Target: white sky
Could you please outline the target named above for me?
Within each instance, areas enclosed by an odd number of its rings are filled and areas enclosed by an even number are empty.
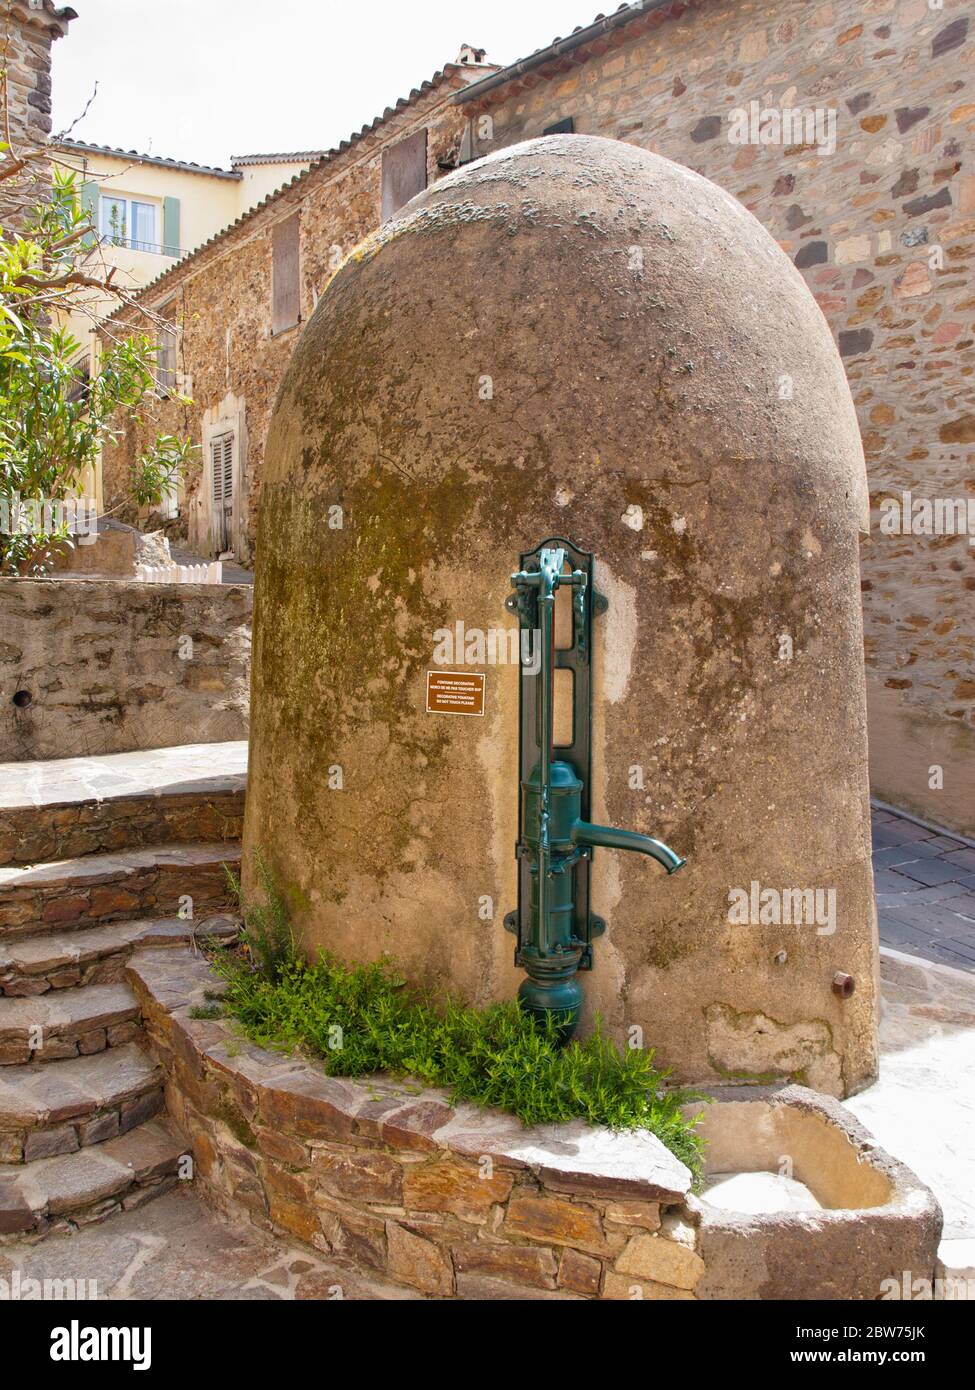
[[[488,60],[507,64],[595,19],[600,0],[71,0],[79,16],[53,48],[54,130],[61,131],[81,114],[97,82],[95,102],[71,133],[78,139],[226,167],[231,154],[331,147],[357,130],[456,57],[462,42],[487,49]]]

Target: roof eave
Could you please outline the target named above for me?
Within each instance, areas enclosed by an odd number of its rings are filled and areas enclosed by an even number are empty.
[[[70,22],[78,17],[77,12],[69,6],[56,8],[51,0],[47,0],[39,7],[24,0],[10,0],[6,8],[9,15],[32,27],[45,29],[51,34],[52,40],[65,36]]]
[[[478,103],[492,97],[502,88],[537,75],[536,80],[542,80],[550,74],[539,73],[539,69],[566,61],[580,61],[585,54],[579,51],[601,44],[611,46],[614,40],[622,42],[631,37],[632,31],[618,38],[619,32],[641,20],[648,26],[659,23],[669,18],[678,18],[685,12],[699,7],[706,0],[636,0],[631,4],[622,6],[611,15],[601,17],[564,38],[557,39],[553,43],[465,88],[454,97],[455,104]]]

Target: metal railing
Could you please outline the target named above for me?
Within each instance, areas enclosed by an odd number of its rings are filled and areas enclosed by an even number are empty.
[[[113,234],[104,234],[99,238],[102,244],[155,254],[164,256],[168,258],[179,259],[188,253],[184,249],[157,244],[137,239]]]

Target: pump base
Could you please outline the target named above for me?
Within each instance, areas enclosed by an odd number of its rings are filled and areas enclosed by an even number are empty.
[[[582,986],[574,974],[566,978],[540,979],[529,976],[522,981],[518,991],[518,999],[521,1007],[542,1023],[551,1018],[558,1028],[560,1045],[564,1045],[573,1036],[579,1020],[583,996]]]

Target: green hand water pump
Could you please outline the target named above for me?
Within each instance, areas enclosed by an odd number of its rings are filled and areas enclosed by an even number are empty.
[[[519,877],[519,906],[503,920],[506,928],[517,936],[515,963],[527,972],[518,992],[521,1005],[538,1018],[555,1017],[563,1042],[570,1037],[578,1021],[583,992],[576,972],[592,968],[593,940],[605,930],[605,922],[590,910],[590,864],[594,847],[630,850],[650,856],[672,874],[686,862],[662,842],[637,832],[606,827],[589,822],[591,774],[591,667],[593,618],[608,606],[593,587],[593,555],[562,538],[552,538],[520,557],[520,569],[510,577],[514,592],[505,605],[518,616],[521,630],[520,739]],[[556,646],[556,597],[559,589],[571,589],[571,630],[564,645]],[[571,704],[571,733],[563,709],[559,722],[565,742],[555,745],[556,675],[559,671],[568,673],[560,683],[560,694]]]

